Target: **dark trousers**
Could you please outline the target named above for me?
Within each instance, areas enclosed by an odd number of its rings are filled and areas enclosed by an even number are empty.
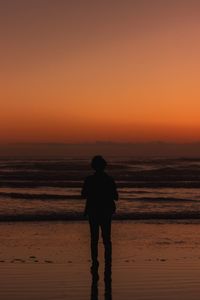
[[[98,263],[98,248],[99,232],[100,227],[101,229],[102,236],[105,252],[105,264],[107,265],[111,265],[112,253],[111,231],[111,221],[112,215],[107,215],[109,216],[89,216],[90,231],[91,237],[91,255],[93,264]]]

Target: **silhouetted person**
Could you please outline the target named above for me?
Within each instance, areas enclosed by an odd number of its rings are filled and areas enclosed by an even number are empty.
[[[102,236],[105,249],[105,264],[107,267],[111,267],[112,254],[111,231],[111,226],[112,216],[116,209],[115,202],[118,198],[118,194],[114,180],[107,174],[104,171],[107,165],[106,161],[100,156],[96,156],[92,159],[91,166],[95,171],[94,174],[86,178],[82,189],[82,197],[87,199],[85,209],[85,215],[88,216],[90,226],[91,240],[91,250],[92,264],[91,271],[95,270],[99,266],[98,257],[98,248],[99,232],[99,228],[101,228]]]

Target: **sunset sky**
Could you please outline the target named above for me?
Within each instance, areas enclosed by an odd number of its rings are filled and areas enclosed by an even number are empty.
[[[117,0],[113,1],[61,0],[0,0],[0,95],[1,99],[0,122],[0,142],[91,142],[99,140],[108,141],[152,141],[157,140],[182,142],[200,140],[200,0]]]

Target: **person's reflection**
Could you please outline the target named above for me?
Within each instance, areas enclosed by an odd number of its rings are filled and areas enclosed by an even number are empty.
[[[112,273],[111,264],[109,264],[105,266],[104,276],[105,292],[105,300],[112,300]]]
[[[109,265],[105,265],[104,276],[104,284],[105,288],[104,293],[105,300],[112,300],[112,275],[111,264],[107,264]],[[90,300],[98,300],[98,280],[99,282],[98,266],[97,268],[93,268],[91,271],[92,278],[91,289],[91,296]]]
[[[92,278],[91,291],[91,298],[89,299],[94,300],[98,300],[98,283],[99,279],[98,270],[98,266],[97,268],[93,268],[91,271]]]

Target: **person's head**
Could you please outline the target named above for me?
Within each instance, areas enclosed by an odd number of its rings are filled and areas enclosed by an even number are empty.
[[[91,162],[91,166],[94,170],[98,172],[99,171],[104,171],[105,167],[106,169],[107,163],[103,157],[99,155],[95,156],[94,156]]]

